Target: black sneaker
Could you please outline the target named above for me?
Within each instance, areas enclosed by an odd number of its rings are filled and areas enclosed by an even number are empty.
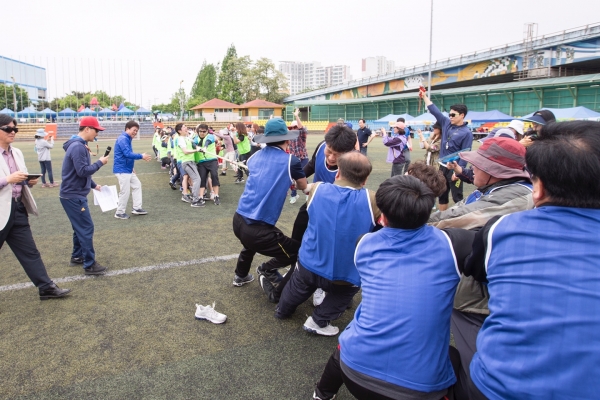
[[[84,261],[83,257],[77,257],[73,258],[73,256],[70,260],[70,266],[79,266],[83,265]]]
[[[205,192],[202,198],[202,199],[206,201],[211,200],[210,195],[210,193],[207,193]]]
[[[176,184],[174,182],[170,181],[169,182],[169,186],[170,186],[172,190],[177,190]]]
[[[107,267],[105,267],[101,265],[97,262],[95,262],[91,267],[85,268],[84,267],[84,271],[85,275],[104,275],[107,271]]]
[[[141,209],[134,209],[132,210],[132,214],[139,215],[146,215],[149,213],[145,210],[140,208]]]
[[[183,193],[181,200],[188,203],[192,203],[192,197],[190,195],[184,194]]]
[[[281,282],[283,278],[283,277],[276,269],[270,270],[265,270],[264,268],[264,264],[260,264],[256,269],[256,273],[260,276],[265,276],[271,283],[275,285]]]
[[[275,292],[275,288],[273,284],[263,275],[261,275],[259,279],[260,286],[268,297],[269,302],[276,303],[278,303],[279,299],[279,297]]]
[[[191,207],[195,207],[199,208],[200,207],[204,207],[205,205],[205,201],[203,199],[199,199],[191,203]]]
[[[125,213],[120,213],[122,214],[117,213],[113,216],[118,219],[122,219],[124,220],[129,219],[129,216]]]
[[[235,276],[233,281],[233,285],[239,287],[243,286],[243,285],[251,282],[254,280],[254,276],[251,274],[249,274],[245,277],[241,278],[236,275]]]
[[[214,204],[216,205],[220,205],[220,200],[219,196],[215,196],[214,199]]]

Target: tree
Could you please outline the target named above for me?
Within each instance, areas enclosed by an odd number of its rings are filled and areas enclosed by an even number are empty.
[[[188,103],[188,108],[192,107],[214,98],[217,97],[217,90],[216,86],[217,76],[217,70],[213,64],[207,64],[205,59],[192,87],[190,95],[190,100]]]
[[[287,89],[287,81],[283,73],[277,70],[274,64],[270,59],[264,58],[260,58],[253,67],[253,76],[256,81],[256,85],[259,89],[258,97],[271,102],[280,103],[286,95],[285,92]]]
[[[0,109],[8,108],[12,110],[17,112],[22,110],[29,105],[30,100],[29,99],[27,91],[21,88],[17,85],[15,85],[15,89],[17,102],[17,110],[14,110],[14,104],[13,87],[12,85],[0,84]]]
[[[223,100],[238,104],[243,103],[245,97],[242,93],[241,88],[241,81],[242,77],[245,72],[250,60],[248,56],[238,58],[235,46],[232,44],[228,49],[221,65],[217,87],[217,97]]]

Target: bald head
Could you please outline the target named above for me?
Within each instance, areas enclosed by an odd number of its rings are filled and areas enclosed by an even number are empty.
[[[372,170],[372,165],[367,157],[359,152],[355,151],[351,151],[340,156],[337,161],[339,174],[341,179],[344,179],[356,185],[364,185]]]

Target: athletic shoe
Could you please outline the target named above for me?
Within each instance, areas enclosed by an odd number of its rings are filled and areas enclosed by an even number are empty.
[[[335,327],[328,323],[326,327],[319,327],[314,321],[310,315],[303,326],[304,330],[310,333],[326,336],[336,336],[339,332],[339,328]]]
[[[220,205],[220,200],[219,196],[215,196],[214,199],[214,204],[216,205]]]
[[[204,306],[196,304],[197,309],[195,313],[195,318],[199,320],[207,320],[215,324],[221,324],[226,322],[227,316],[218,312],[214,310],[215,304],[213,301],[212,306]]]
[[[170,186],[172,190],[177,190],[176,184],[174,182],[170,181],[169,182],[169,186]]]
[[[90,267],[86,268],[84,268],[84,271],[85,275],[104,275],[107,271],[107,267],[105,267],[96,262]]]
[[[316,307],[320,305],[323,301],[326,295],[326,291],[325,293],[321,288],[319,288],[314,292],[313,297],[313,305]]]
[[[324,396],[320,395],[317,395],[316,389],[314,393],[313,391],[313,395],[312,399],[315,400],[332,400],[336,398],[336,395],[331,396],[333,397],[328,398]]]
[[[208,200],[212,200],[209,193],[207,192],[205,192],[202,198],[202,199],[206,201]]]
[[[291,197],[290,202],[292,204],[296,203],[300,196],[298,195]]]
[[[271,270],[265,270],[264,268],[264,264],[260,264],[256,269],[256,271],[257,275],[261,276],[265,276],[271,283],[276,284],[280,283],[281,282],[283,278],[281,274],[275,269]]]
[[[48,184],[45,184],[45,183],[40,186],[43,188],[52,187]]]
[[[279,299],[279,298],[275,293],[275,288],[273,285],[264,275],[260,275],[259,282],[261,287],[267,296],[269,301],[270,302],[274,303],[278,303]]]
[[[139,215],[145,215],[149,213],[145,210],[140,208],[141,209],[134,209],[132,210],[132,214]]]
[[[197,207],[195,208],[204,207],[205,205],[205,201],[203,199],[199,199],[191,203],[191,207]]]
[[[122,213],[118,214],[117,213],[113,216],[118,219],[122,219],[124,220],[129,219],[129,217],[126,213]]]
[[[251,282],[254,280],[254,276],[252,274],[248,274],[246,277],[240,278],[239,276],[235,275],[233,282],[233,285],[239,287],[243,286],[243,285]]]
[[[214,192],[211,192],[210,195],[210,200],[214,200],[215,196],[216,196]]]
[[[221,171],[220,176],[226,176],[226,172],[222,172]]]
[[[188,203],[192,203],[192,198],[191,196],[187,194],[183,194],[181,200]]]
[[[237,179],[233,182],[237,184],[240,183],[244,182],[244,179],[237,178]]]
[[[77,257],[73,258],[73,256],[70,260],[70,266],[82,266],[84,262],[84,261],[83,257]]]

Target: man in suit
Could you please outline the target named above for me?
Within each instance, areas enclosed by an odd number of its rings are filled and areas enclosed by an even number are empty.
[[[27,180],[28,174],[22,152],[11,145],[18,131],[16,120],[6,114],[0,114],[0,176],[0,249],[5,241],[10,247],[30,279],[38,289],[41,300],[64,297],[70,293],[71,289],[60,289],[49,277],[39,252],[34,241],[28,219],[28,213],[38,215],[36,204],[29,188],[37,183],[37,179]]]

